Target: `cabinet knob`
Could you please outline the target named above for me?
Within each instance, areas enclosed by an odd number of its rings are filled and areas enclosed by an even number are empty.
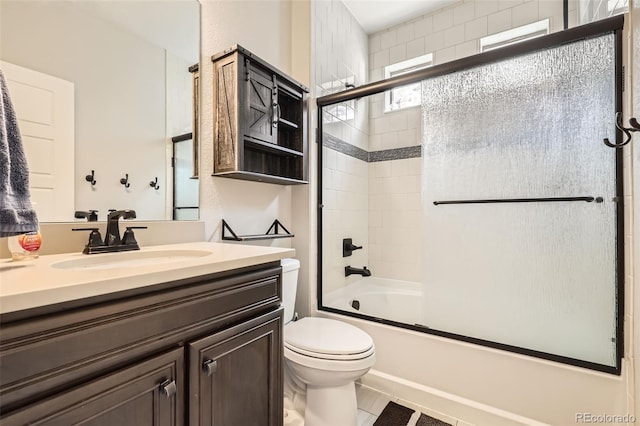
[[[175,380],[168,379],[163,382],[160,385],[161,392],[168,398],[169,398],[176,394],[177,392],[177,386]]]
[[[203,370],[208,376],[212,376],[217,370],[217,361],[208,359],[203,362]]]

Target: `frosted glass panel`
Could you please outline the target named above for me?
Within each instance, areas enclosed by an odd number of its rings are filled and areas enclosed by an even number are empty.
[[[424,325],[433,329],[610,366],[616,366],[616,202],[615,150],[604,146],[602,138],[615,139],[615,36],[605,35],[423,81],[423,137],[424,277]],[[495,204],[434,205],[433,201],[578,196],[603,197],[603,203],[572,202]]]

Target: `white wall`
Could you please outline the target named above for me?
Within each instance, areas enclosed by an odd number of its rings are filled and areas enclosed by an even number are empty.
[[[200,73],[201,90],[200,159],[199,171],[200,177],[200,219],[206,222],[206,240],[218,242],[221,238],[221,220],[225,219],[238,234],[254,234],[265,233],[276,217],[295,235],[296,230],[292,226],[292,188],[287,186],[236,180],[211,176],[213,169],[213,85],[211,56],[234,45],[239,44],[286,73],[291,74],[291,1],[201,1],[201,50]],[[276,246],[290,247],[292,242],[289,238],[262,242]]]
[[[293,228],[297,234],[292,244],[296,251],[296,257],[302,262],[298,277],[298,287],[296,305],[296,309],[301,317],[308,316],[313,308],[310,294],[312,286],[316,279],[317,261],[317,229],[316,225],[317,209],[317,189],[314,184],[317,174],[316,160],[318,151],[315,137],[316,119],[316,108],[312,92],[307,107],[309,128],[308,137],[308,167],[309,185],[298,185],[292,188]],[[312,18],[312,7],[311,0],[297,0],[292,3],[292,68],[291,73],[302,83],[309,87],[314,79],[312,36],[315,24]]]
[[[75,83],[75,147],[75,210],[98,209],[103,221],[109,208],[132,208],[138,212],[138,217],[149,220],[164,219],[165,192],[151,189],[149,183],[156,175],[161,182],[165,182],[165,51],[108,23],[64,2],[2,1],[1,21],[2,60],[58,77]],[[92,187],[83,179],[95,169],[97,185]],[[127,191],[118,181],[129,173],[131,186]],[[74,167],[74,160],[69,158],[69,167]]]

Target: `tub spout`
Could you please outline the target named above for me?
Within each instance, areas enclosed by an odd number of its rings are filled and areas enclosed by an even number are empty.
[[[371,272],[365,265],[362,269],[356,268],[354,268],[350,266],[346,266],[345,269],[345,275],[346,277],[353,274],[358,274],[364,277],[368,277],[371,276]]]

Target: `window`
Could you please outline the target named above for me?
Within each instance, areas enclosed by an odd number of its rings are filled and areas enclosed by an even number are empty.
[[[483,52],[520,42],[525,40],[545,35],[549,33],[549,19],[545,19],[540,21],[522,26],[484,37],[480,39],[480,51]]]
[[[629,0],[578,0],[577,4],[578,24],[580,25],[589,23],[627,12],[629,7]]]
[[[607,9],[609,16],[613,16],[619,14],[627,12],[629,4],[628,0],[607,0]]]
[[[412,84],[396,88],[385,92],[385,112],[397,110],[420,105],[421,101],[421,83]],[[390,65],[385,67],[385,78],[389,78],[426,68],[433,64],[433,56],[431,53]]]
[[[323,123],[334,123],[348,121],[354,119],[357,106],[356,100],[351,100],[325,107],[325,112],[323,115]],[[338,79],[320,84],[318,92],[322,96],[323,96],[339,92],[346,89],[355,87],[355,76],[349,76],[342,79]]]

